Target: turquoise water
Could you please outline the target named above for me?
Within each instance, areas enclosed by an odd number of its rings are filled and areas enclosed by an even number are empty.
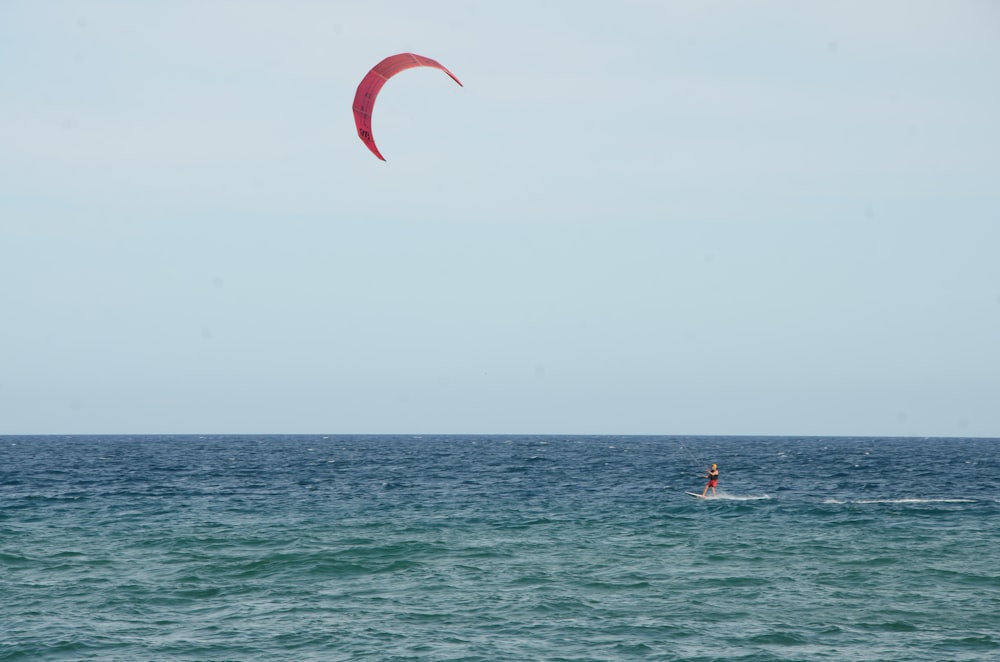
[[[0,437],[0,660],[1000,660],[1000,440],[477,436],[324,436],[78,437]],[[710,461],[721,465],[720,498],[700,501],[683,494],[703,487],[699,474]]]

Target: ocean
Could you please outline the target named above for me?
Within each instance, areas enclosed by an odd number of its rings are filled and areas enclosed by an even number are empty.
[[[1000,439],[448,435],[329,436],[0,436],[0,660],[370,660],[559,661],[640,660],[701,661],[1000,660]],[[692,499],[705,485],[700,473],[717,462],[721,473],[717,499]]]

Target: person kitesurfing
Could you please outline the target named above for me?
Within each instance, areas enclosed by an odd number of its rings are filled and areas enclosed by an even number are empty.
[[[701,496],[704,498],[711,487],[713,497],[716,496],[716,488],[719,475],[717,464],[712,464],[710,469],[706,470],[706,474],[702,476],[708,479],[708,483],[706,484]]]

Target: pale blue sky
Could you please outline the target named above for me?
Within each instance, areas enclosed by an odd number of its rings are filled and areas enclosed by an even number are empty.
[[[0,433],[572,433],[1000,436],[1000,5],[995,2],[519,2],[454,1],[220,2],[40,2],[0,0]],[[379,59],[406,50],[437,59],[463,80],[464,89],[432,69],[404,72],[385,87],[374,112],[374,134],[387,163],[379,162],[356,137],[350,108],[356,84]]]

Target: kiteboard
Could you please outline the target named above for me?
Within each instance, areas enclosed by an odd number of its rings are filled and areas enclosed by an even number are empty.
[[[701,494],[689,492],[684,492],[688,495],[692,497],[701,499],[710,498]]]

